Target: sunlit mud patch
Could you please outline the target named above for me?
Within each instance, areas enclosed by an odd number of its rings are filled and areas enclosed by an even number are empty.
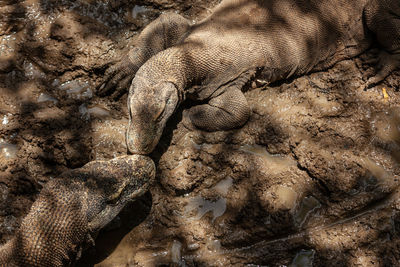
[[[219,198],[215,200],[207,200],[200,196],[196,196],[189,199],[184,212],[186,216],[194,220],[198,220],[202,218],[206,214],[211,211],[212,215],[212,221],[213,223],[216,219],[224,214],[226,210],[226,198]]]
[[[296,213],[294,217],[295,223],[298,228],[301,228],[309,216],[317,209],[321,207],[321,203],[315,198],[312,196],[308,196],[310,197],[305,197],[301,202],[299,208]]]
[[[389,141],[389,142],[393,141],[400,145],[400,108],[396,107],[389,110],[383,113],[375,114],[377,115],[371,119],[370,126],[372,131],[376,136],[384,141]]]
[[[272,203],[271,203],[274,210],[293,210],[296,206],[298,197],[298,193],[293,190],[293,189],[286,186],[280,185],[276,185],[269,188],[268,193],[272,195],[273,196],[269,199],[272,199]]]
[[[12,62],[16,48],[16,34],[12,34],[8,35],[5,34],[0,36],[0,71],[7,71],[11,70],[13,65]],[[1,22],[0,24],[0,29],[2,28]]]
[[[314,92],[309,92],[308,95],[309,99],[308,100],[314,110],[314,112],[318,112],[321,116],[337,116],[341,114],[344,110],[343,106],[334,99],[333,96],[328,95],[317,91],[317,90],[312,91]]]
[[[314,250],[302,250],[298,253],[297,253],[291,264],[290,263],[289,267],[312,267],[313,265],[314,258],[315,252]]]

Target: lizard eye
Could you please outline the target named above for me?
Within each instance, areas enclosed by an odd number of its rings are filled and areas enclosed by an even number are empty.
[[[165,112],[166,103],[163,101],[162,100],[162,105],[161,107],[155,115],[154,118],[155,121],[158,122],[162,119],[163,115]]]

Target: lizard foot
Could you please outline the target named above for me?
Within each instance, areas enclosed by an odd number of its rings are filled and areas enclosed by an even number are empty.
[[[183,114],[183,122],[186,127],[190,129],[190,127],[207,131],[212,132],[214,131],[229,130],[240,127],[246,123],[250,115],[250,108],[245,97],[242,92],[238,89],[231,87],[211,99],[208,104],[196,105]],[[187,122],[190,121],[190,124]]]
[[[184,127],[191,131],[197,130],[196,126],[193,124],[191,119],[190,118],[190,110],[184,110],[182,114],[182,122]]]
[[[137,65],[133,63],[130,59],[128,55],[126,55],[119,61],[107,69],[104,76],[104,83],[100,84],[97,89],[97,95],[102,96],[113,94],[115,99],[120,96],[124,93],[128,91],[130,84],[136,73],[137,69]]]
[[[372,58],[367,61],[367,63],[372,64],[376,64],[376,69],[378,70],[375,76],[369,78],[366,83],[365,86],[364,90],[368,89],[376,85],[381,82],[393,71],[400,67],[400,53],[392,54],[389,53],[385,51],[381,51],[381,52]]]

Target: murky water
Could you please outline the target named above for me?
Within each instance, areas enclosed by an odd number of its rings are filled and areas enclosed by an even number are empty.
[[[189,199],[185,208],[185,215],[189,218],[194,220],[198,220],[202,218],[206,214],[211,211],[212,215],[212,221],[213,223],[216,219],[224,214],[226,210],[226,198],[219,198],[216,200],[208,200],[200,196],[196,196]]]
[[[314,250],[301,250],[301,251],[297,253],[291,264],[290,263],[289,267],[312,267],[313,265],[314,258],[315,252]]]
[[[85,81],[74,80],[72,81],[68,81],[64,83],[62,83],[58,88],[64,91],[65,91],[68,96],[74,99],[82,100],[89,99],[93,97],[93,92],[90,86],[89,82]]]
[[[227,206],[227,200],[222,196],[226,196],[233,184],[233,180],[230,176],[216,183],[216,185],[210,189],[215,191],[220,194],[217,198],[210,200],[206,199],[201,196],[197,196],[189,198],[185,207],[185,212],[184,210],[185,217],[189,218],[192,220],[199,220],[208,213],[212,213],[212,222],[214,222],[217,218],[221,216],[225,213]]]
[[[106,118],[110,116],[110,112],[107,110],[101,107],[97,106],[89,108],[85,105],[87,104],[81,104],[79,107],[79,112],[81,116],[82,119],[88,120],[92,118]]]
[[[18,150],[18,146],[14,144],[8,143],[0,140],[0,158],[8,159],[12,159],[16,158]]]
[[[321,207],[321,203],[314,197],[312,196],[308,196],[310,197],[305,197],[301,202],[299,207],[294,217],[296,226],[299,228],[302,227],[305,222],[310,215],[317,209]]]
[[[149,8],[144,6],[136,5],[135,5],[131,12],[131,17],[135,19],[139,18],[143,16],[145,16],[146,12],[150,11],[149,10]]]
[[[239,148],[241,151],[255,155],[261,158],[268,164],[268,168],[272,170],[278,171],[278,172],[291,167],[297,165],[296,161],[291,158],[287,156],[277,155],[270,154],[266,149],[265,147],[258,145],[244,145]]]
[[[176,240],[174,240],[172,244],[170,252],[171,254],[171,261],[176,264],[179,264],[180,266],[183,264],[182,257],[182,243]]]
[[[38,103],[47,102],[53,102],[54,104],[58,103],[58,100],[54,97],[45,93],[41,93],[38,98],[37,101]]]
[[[226,195],[233,184],[233,179],[230,177],[227,178],[222,180],[215,185],[212,189],[213,189],[219,193],[224,196]]]

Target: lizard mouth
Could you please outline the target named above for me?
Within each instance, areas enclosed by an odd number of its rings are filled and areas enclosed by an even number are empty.
[[[105,196],[97,196],[93,197],[93,200],[100,199],[100,203],[96,206],[93,202],[92,205],[98,207],[98,212],[95,213],[93,217],[89,219],[89,228],[94,233],[101,229],[109,223],[124,208],[126,204],[134,200],[147,192],[155,176],[155,166],[153,161],[149,157],[140,155],[132,155],[119,157],[104,163],[104,164],[108,165],[107,170],[113,177],[116,182],[115,184],[104,184],[105,187],[102,191]]]
[[[158,131],[153,129],[157,127],[148,127],[151,125],[146,125],[149,126],[140,130],[133,125],[135,124],[130,121],[126,134],[126,141],[129,152],[133,154],[146,155],[152,152],[156,146],[160,137],[156,135]]]

